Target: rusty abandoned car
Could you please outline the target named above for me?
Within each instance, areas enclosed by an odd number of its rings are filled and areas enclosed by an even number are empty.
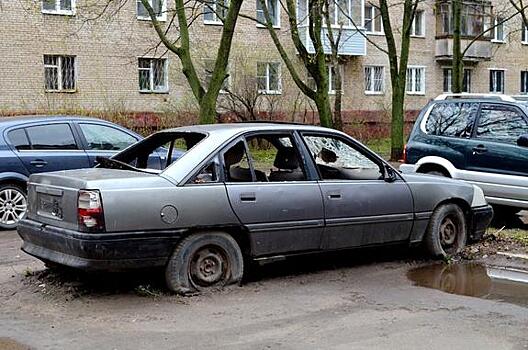
[[[315,126],[271,123],[190,126],[161,131],[131,146],[109,159],[99,159],[99,166],[93,169],[71,170],[31,175],[28,186],[28,215],[19,223],[18,231],[23,240],[23,250],[49,264],[58,264],[86,270],[117,270],[148,267],[165,267],[167,287],[177,292],[201,291],[240,281],[248,262],[302,254],[394,243],[421,244],[434,256],[442,257],[459,252],[468,241],[480,239],[494,214],[479,187],[455,180],[423,175],[401,174],[373,152],[344,133]],[[169,152],[162,170],[147,168],[149,155],[162,147]],[[183,153],[177,160],[173,160],[172,152]]]

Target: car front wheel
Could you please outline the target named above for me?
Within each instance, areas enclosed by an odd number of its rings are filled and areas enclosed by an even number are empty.
[[[12,184],[2,184],[0,187],[0,228],[5,229],[14,229],[20,220],[25,216],[27,209],[27,197],[25,191],[19,186]]]
[[[228,234],[221,232],[209,232],[207,233],[194,234],[181,241],[175,249],[167,265],[165,275],[168,288],[172,291],[181,294],[186,294],[196,292],[202,292],[219,288],[229,284],[240,282],[242,278],[244,267],[243,255],[237,242]]]
[[[425,246],[429,253],[434,256],[444,258],[460,253],[465,246],[467,239],[467,229],[465,216],[461,208],[455,204],[446,204],[438,207],[433,213],[430,220],[424,240]]]

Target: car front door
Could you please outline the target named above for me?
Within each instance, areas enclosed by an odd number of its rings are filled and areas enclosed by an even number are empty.
[[[81,149],[69,123],[66,122],[62,123],[48,123],[44,125],[33,125],[8,131],[8,140],[18,140],[11,145],[16,149],[16,154],[25,166],[29,173],[35,173],[84,168],[91,167],[88,158],[85,152]]]
[[[336,249],[370,245],[389,242],[402,241],[409,239],[413,223],[413,199],[408,185],[396,175],[391,181],[384,180],[385,168],[381,161],[347,138],[330,134],[304,133],[303,138],[320,175],[320,185],[324,201],[325,215],[325,226],[323,244],[322,249]]]
[[[482,187],[487,196],[526,200],[528,196],[527,184],[528,168],[528,148],[517,145],[519,137],[528,134],[528,118],[522,110],[515,106],[499,104],[483,104],[477,122],[472,138],[468,143],[466,153],[466,168],[469,172],[464,175],[466,180],[470,181]]]
[[[227,191],[232,208],[239,219],[249,232],[252,255],[257,256],[274,255],[288,252],[311,251],[320,249],[324,220],[324,213],[321,193],[317,182],[307,176],[304,159],[301,155],[292,135],[286,132],[275,134],[257,134],[238,140],[223,152],[222,157]]]

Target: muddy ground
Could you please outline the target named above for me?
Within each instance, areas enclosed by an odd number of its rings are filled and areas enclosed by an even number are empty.
[[[19,251],[20,240],[14,231],[0,231],[0,349],[179,349],[485,349],[528,349],[528,308],[507,299],[486,300],[486,292],[478,298],[449,294],[438,290],[415,286],[407,277],[409,270],[431,263],[419,251],[402,248],[374,249],[294,259],[261,267],[241,286],[235,286],[211,294],[188,297],[171,296],[163,286],[163,276],[159,270],[139,273],[86,275],[70,271],[51,271],[44,268],[43,264]],[[526,268],[525,262],[495,253],[500,250],[525,254],[527,249],[509,235],[507,230],[528,230],[528,225],[521,221],[516,227],[503,227],[499,221],[484,241],[468,248],[459,259],[474,259],[495,265],[508,265]],[[456,277],[451,283],[466,284],[470,279]]]

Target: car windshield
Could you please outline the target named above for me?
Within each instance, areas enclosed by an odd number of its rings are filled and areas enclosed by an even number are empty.
[[[205,138],[206,134],[194,132],[160,132],[150,136],[143,140],[127,148],[121,152],[113,156],[110,161],[99,162],[99,167],[114,168],[147,172],[159,173],[176,161]]]

